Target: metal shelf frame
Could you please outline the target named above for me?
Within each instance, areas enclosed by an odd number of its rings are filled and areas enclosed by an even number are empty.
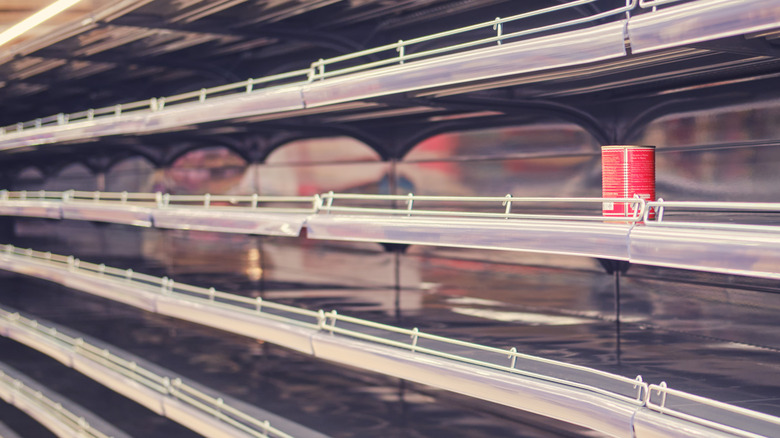
[[[623,14],[636,8],[638,0],[632,0],[625,6],[584,18],[543,27],[524,30],[507,34],[502,33],[504,24],[546,14],[597,2],[597,0],[576,0],[551,7],[503,18],[498,17],[494,20],[408,40],[381,46],[340,56],[314,61],[308,68],[260,78],[250,78],[244,81],[163,97],[153,97],[147,100],[138,101],[66,114],[62,113],[2,127],[0,127],[0,134],[7,134],[50,126],[60,126],[76,122],[91,121],[101,117],[116,117],[136,111],[144,111],[157,112],[177,104],[192,102],[204,102],[211,98],[228,94],[252,93],[257,85],[286,81],[296,84],[323,80],[329,78],[394,64],[401,64],[417,59],[488,44],[500,45],[504,42],[519,37],[593,21],[616,15]],[[495,30],[496,36],[445,47],[414,53],[407,53],[411,46],[487,28]],[[330,69],[335,65],[342,64],[372,55],[385,55],[390,52],[393,57],[366,64]]]
[[[721,215],[740,214],[740,218],[756,216],[764,220],[780,214],[780,203],[673,202],[661,200],[649,202],[636,198],[614,198],[475,197],[341,194],[331,192],[308,197],[209,195],[172,195],[159,193],[59,192],[0,192],[0,215],[97,221],[148,227],[277,236],[300,236],[304,227],[309,239],[442,246],[581,256],[625,261],[640,264],[780,280],[780,223],[770,219],[769,224],[740,223],[717,217],[709,222],[670,218],[667,212],[716,212]],[[633,216],[617,218],[598,214],[604,202],[627,203],[636,212]]]
[[[126,438],[130,437],[112,426],[106,427],[106,423],[90,412],[59,395],[47,390],[42,386],[28,377],[0,362],[0,397],[7,402],[25,412],[58,437],[87,438]]]
[[[290,236],[298,236],[307,216],[316,211],[318,199],[314,197],[273,197],[254,195],[245,196],[223,195],[173,195],[160,193],[88,192],[71,190],[62,192],[55,191],[17,192],[0,191],[0,215],[95,221],[146,227],[254,234]]]
[[[659,200],[647,203],[643,216],[643,226],[632,229],[629,242],[630,261],[634,263],[683,269],[691,269],[733,275],[738,275],[774,279],[780,279],[780,226],[779,222],[780,203],[674,202]],[[726,219],[715,217],[712,222],[667,217],[671,211],[695,216],[708,212],[728,215]],[[769,221],[771,225],[748,223],[751,217]],[[651,209],[657,212],[655,220],[648,217]],[[748,222],[747,223],[731,222],[731,220]]]
[[[146,227],[298,237],[304,227],[311,239],[434,245],[588,256],[660,266],[780,279],[780,226],[680,221],[663,217],[670,210],[780,212],[780,204],[647,202],[638,199],[388,196],[325,194],[308,197],[283,197],[84,192],[0,192],[0,215],[95,221]],[[339,104],[363,102],[374,98],[624,58],[627,42],[633,53],[646,53],[718,38],[778,28],[780,7],[775,0],[702,0],[667,6],[682,0],[627,0],[625,6],[577,19],[505,34],[505,24],[596,2],[592,0],[575,0],[555,6],[311,63],[308,68],[175,95],[49,116],[0,128],[0,151],[120,135],[138,135],[170,131],[203,123],[284,118],[310,112],[337,111]],[[516,351],[475,344],[346,316],[334,311],[314,311],[226,293],[67,257],[6,246],[0,257],[2,269],[46,279],[150,311],[273,342],[319,358],[373,370],[583,425],[614,436],[711,436],[715,433],[752,437],[780,428],[780,419],[668,388],[592,369],[526,355]],[[110,352],[14,312],[0,311],[2,331],[49,344],[51,350],[70,348],[63,361],[89,360],[150,390],[238,427],[249,436],[289,436],[181,382],[146,371]],[[633,203],[636,216],[616,219],[593,214],[562,214],[548,210],[576,211],[605,202]],[[412,51],[421,44],[484,29],[494,29],[495,35],[430,50]],[[20,382],[0,371],[0,393],[42,400],[40,393],[23,393]],[[45,402],[37,410],[62,416],[62,407]],[[462,205],[482,204],[497,211],[461,210]],[[390,207],[354,206],[349,202],[390,203]],[[689,414],[690,404],[707,413],[705,417]],[[420,209],[419,204],[441,204],[442,208]],[[380,57],[378,61],[362,62],[366,56]],[[158,400],[162,412],[173,408]],[[526,213],[527,205],[542,212]]]
[[[708,436],[716,432],[742,436],[754,436],[767,429],[780,427],[780,419],[704,398],[668,390],[663,384],[652,387],[655,391],[684,398],[682,406],[665,399],[659,403],[651,400],[650,386],[639,377],[633,379],[589,368],[523,354],[515,348],[506,349],[491,347],[425,333],[416,328],[408,329],[381,324],[340,314],[336,311],[310,310],[179,283],[165,277],[161,278],[80,261],[72,257],[21,249],[8,245],[0,254],[0,268],[56,282],[75,289],[125,303],[146,310],[278,344],[315,357],[453,391],[581,425],[614,436],[635,436],[633,422],[638,413],[661,413],[654,421],[642,425],[649,436],[660,431],[670,436]],[[683,415],[689,403],[696,404],[699,416]],[[721,416],[728,411],[734,418]]]
[[[294,436],[272,425],[269,420],[254,417],[225,401],[226,397],[208,388],[197,388],[174,374],[157,366],[152,366],[137,358],[128,358],[128,354],[112,346],[98,344],[81,334],[22,314],[14,310],[0,307],[0,334],[37,350],[49,356],[148,408],[159,415],[167,417],[204,436],[261,437],[289,438]],[[306,431],[309,436],[317,435],[311,431]]]
[[[165,97],[159,97],[68,114],[61,113],[0,128],[0,150],[79,140],[119,134],[141,134],[173,130],[208,122],[240,119],[250,117],[285,118],[298,111],[327,107],[337,111],[339,103],[356,102],[387,95],[515,75],[626,57],[626,40],[635,52],[646,52],[724,37],[776,28],[780,18],[780,7],[772,0],[745,0],[737,3],[729,0],[702,0],[669,6],[665,5],[681,0],[627,0],[626,5],[577,19],[505,33],[503,25],[593,3],[597,0],[575,0],[558,5],[430,35],[331,58],[315,60],[308,68]],[[495,36],[418,52],[411,52],[410,47],[492,27]],[[360,63],[367,56],[384,56],[378,61]],[[613,19],[612,23],[600,24],[604,19]],[[539,34],[546,34],[528,39],[520,39]]]
[[[645,201],[638,198],[589,198],[497,197],[469,197],[336,194],[332,192],[320,195],[322,205],[316,214],[306,220],[307,237],[313,239],[432,245],[573,255],[622,260],[629,260],[626,243],[631,230],[642,218]],[[602,204],[608,202],[629,204],[638,213],[631,217],[615,219],[601,215]]]

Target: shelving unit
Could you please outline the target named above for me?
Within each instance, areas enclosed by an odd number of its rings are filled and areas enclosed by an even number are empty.
[[[75,191],[26,193],[28,192],[0,192],[0,215],[36,217],[104,222],[149,227],[235,233],[269,235],[298,236],[305,219],[315,210],[317,197],[269,197],[254,195],[249,196],[205,195],[198,196],[155,193],[133,193],[79,192]]]
[[[110,437],[119,438],[128,437],[125,433],[109,425],[93,414],[76,405],[59,395],[51,392],[28,377],[4,364],[0,364],[0,395],[4,401],[13,405],[31,416],[53,433],[59,436],[82,436],[94,438],[106,438]]]
[[[579,256],[624,261],[639,264],[772,279],[780,279],[780,228],[773,217],[780,213],[780,203],[749,203],[644,201],[639,199],[472,197],[369,195],[327,193],[310,197],[175,195],[157,193],[51,192],[28,193],[2,191],[0,195],[0,215],[85,220],[161,228],[278,236],[299,236],[304,227],[310,239],[489,249]],[[636,216],[619,220],[587,212],[599,209],[604,202],[632,203]],[[707,211],[719,213],[709,222],[695,222],[664,218],[664,213],[679,211]],[[732,216],[740,212],[745,221],[762,221],[770,224],[733,223]],[[658,211],[658,218],[649,218],[650,210]],[[405,205],[393,209],[393,203]],[[433,207],[420,209],[426,203]]]
[[[436,33],[316,59],[296,60],[261,77],[181,92],[181,84],[159,80],[164,95],[39,118],[0,127],[0,158],[21,169],[32,164],[46,170],[49,151],[89,156],[84,161],[104,177],[99,191],[0,191],[0,216],[100,222],[138,227],[395,245],[395,283],[400,295],[401,248],[411,245],[582,257],[633,264],[775,280],[780,279],[780,202],[653,201],[567,196],[556,197],[385,195],[327,192],[309,196],[205,195],[105,191],[105,173],[115,162],[106,143],[147,158],[159,169],[191,149],[172,140],[193,130],[238,152],[250,165],[259,165],[284,141],[334,133],[364,140],[389,167],[381,192],[404,193],[402,165],[405,154],[422,139],[457,128],[462,119],[474,130],[486,116],[490,125],[533,123],[547,115],[581,127],[597,144],[620,144],[633,140],[638,129],[678,105],[683,112],[692,101],[709,98],[706,90],[748,82],[765,83],[778,77],[780,5],[776,0],[632,0],[604,5],[596,0],[575,0]],[[517,348],[499,348],[343,315],[334,310],[312,310],[180,283],[169,279],[7,245],[0,254],[1,269],[40,278],[146,311],[273,343],[309,356],[443,389],[578,425],[612,436],[771,436],[780,426],[779,418],[641,380],[524,354]],[[225,405],[223,396],[144,369],[117,350],[86,344],[81,336],[9,310],[0,310],[0,333],[47,354],[162,415],[167,415],[207,436],[294,436],[287,429]],[[136,26],[132,3],[122,2],[95,13],[94,18],[51,37],[70,44],[79,61],[90,64],[89,38],[78,38],[100,24],[109,37],[119,28]],[[33,393],[0,373],[0,391],[6,400],[19,401],[46,422],[48,417],[62,416],[55,426],[103,437],[45,401],[33,406]],[[182,34],[181,44],[200,31],[218,46],[235,37],[252,46],[254,39],[190,25],[204,11],[192,11],[157,30]],[[616,219],[600,214],[603,202],[631,203],[636,216]],[[346,38],[324,38],[326,32],[287,32],[300,46],[319,39],[336,46]],[[614,268],[618,359],[620,363],[620,268]],[[18,55],[41,52],[43,61],[58,54],[43,41]],[[307,436],[319,434],[277,417],[273,420]],[[560,157],[580,158],[593,152],[580,150],[560,152]],[[25,71],[11,73],[14,81],[24,82]],[[592,171],[577,184],[592,184]],[[718,93],[725,101],[741,93]],[[214,60],[227,55],[214,49]],[[299,193],[317,193],[309,187]]]
[[[4,336],[33,348],[86,375],[96,381],[135,401],[159,415],[167,417],[204,436],[259,437],[324,436],[281,419],[276,415],[253,408],[249,413],[226,402],[227,397],[210,389],[191,385],[180,377],[159,368],[109,345],[99,345],[84,335],[34,319],[9,309],[0,308],[0,332]],[[267,419],[272,417],[275,426]],[[290,434],[278,428],[286,429]]]
[[[318,358],[394,376],[575,423],[614,436],[634,436],[634,417],[648,409],[678,419],[654,418],[646,412],[640,426],[643,433],[708,434],[718,431],[742,434],[763,434],[780,426],[778,418],[667,388],[665,383],[649,385],[639,376],[633,379],[584,367],[522,354],[515,348],[505,350],[424,333],[415,328],[410,330],[341,315],[337,311],[309,310],[178,283],[172,280],[79,261],[73,258],[6,246],[0,257],[0,268],[53,281],[72,288],[154,312],[278,344]],[[94,355],[108,360],[108,367],[122,366],[149,379],[148,375],[107,350],[93,347],[28,318],[3,310],[0,314],[3,335],[23,339],[33,332],[49,339],[63,338],[73,351],[67,353],[51,345],[52,340],[22,341],[79,369],[78,360],[95,360]],[[167,378],[163,392],[187,402],[188,386]],[[151,409],[162,403],[162,412],[168,412],[168,396],[163,397],[131,396]],[[260,422],[263,433],[271,431],[277,436],[287,435]],[[160,392],[160,377],[155,377],[158,382],[151,386]],[[672,402],[672,396],[680,400],[679,406]],[[691,404],[698,415],[690,415]],[[661,400],[651,398],[654,391]],[[218,414],[218,419],[232,423]]]
[[[502,33],[505,24],[591,3],[596,0],[578,0],[518,15],[332,58],[313,61],[310,68],[189,92],[67,114],[63,113],[0,128],[0,151],[119,135],[138,135],[175,131],[212,122],[253,121],[271,120],[376,107],[370,99],[407,93],[423,96],[445,96],[517,82],[535,82],[532,74],[572,67],[571,71],[553,74],[560,77],[575,77],[580,66],[602,62],[597,69],[605,72],[625,68],[625,63],[657,63],[655,58],[625,60],[627,44],[633,53],[648,53],[729,36],[755,33],[776,28],[780,17],[780,8],[771,0],[752,0],[736,3],[724,0],[687,3],[656,11],[667,3],[629,1],[627,5],[582,18],[510,33]],[[408,53],[409,48],[424,43],[492,27],[497,35],[442,48]],[[690,60],[705,57],[705,52],[678,52],[669,53],[668,59]],[[361,64],[360,60],[373,56],[384,56],[388,51],[392,57]],[[516,41],[521,38],[550,32],[554,34]],[[607,24],[597,24],[606,19],[618,20]],[[352,67],[332,67],[356,62]],[[762,58],[748,61],[760,63]]]

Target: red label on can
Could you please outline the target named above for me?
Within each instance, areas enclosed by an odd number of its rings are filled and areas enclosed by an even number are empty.
[[[651,146],[602,146],[602,197],[607,198],[633,198],[637,196],[646,201],[655,201],[655,148]],[[634,205],[622,202],[605,202],[603,206],[603,215],[611,217],[630,217],[634,215]]]

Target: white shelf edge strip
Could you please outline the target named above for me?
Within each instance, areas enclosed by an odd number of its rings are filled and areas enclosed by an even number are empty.
[[[515,349],[505,350],[396,327],[341,315],[334,311],[314,311],[177,283],[172,280],[84,262],[74,258],[20,249],[7,245],[0,255],[0,268],[56,282],[68,287],[128,304],[146,310],[277,344],[319,358],[453,391],[587,427],[614,436],[630,436],[634,414],[645,408],[666,414],[681,412],[664,403],[649,403],[649,386],[639,378],[632,379],[589,368],[522,354]],[[697,408],[713,411],[715,418],[720,411],[736,412],[749,421],[780,427],[780,419],[704,398],[690,396]],[[689,417],[683,421],[684,429],[708,428],[733,433],[731,426],[714,422],[709,418]],[[469,352],[468,356],[445,351],[442,346]],[[669,417],[679,421],[681,415],[663,415],[659,421]],[[531,367],[537,371],[523,370],[523,365]],[[676,428],[672,423],[664,423],[664,427]],[[752,436],[746,431],[739,436]]]
[[[122,438],[130,437],[112,426],[108,427],[106,423],[92,413],[59,395],[45,388],[25,375],[5,364],[0,361],[0,397],[8,403],[25,412],[43,426],[59,437]]]
[[[567,3],[514,16],[336,57],[313,62],[310,68],[186,93],[67,114],[59,114],[0,128],[0,150],[110,135],[165,131],[204,122],[267,115],[273,118],[285,117],[286,112],[364,99],[389,94],[572,65],[625,56],[625,39],[639,51],[648,51],[777,27],[780,9],[773,0],[702,0],[633,16],[630,11],[658,4],[629,0],[626,5],[590,16],[508,34],[502,33],[504,23],[591,3],[596,0],[575,0]],[[496,30],[497,36],[424,52],[406,53],[407,46],[488,27]],[[514,38],[591,22],[624,14],[628,17],[622,21],[516,42],[505,42]],[[351,67],[325,71],[327,67],[349,60],[383,52],[399,53],[387,59]],[[255,85],[272,83],[285,80],[288,84],[257,89]],[[490,44],[495,46],[454,54],[450,52]],[[491,58],[492,62],[462,62],[480,57]],[[685,33],[660,31],[664,29],[687,29]],[[518,55],[528,54],[526,62],[517,63]],[[443,71],[450,79],[445,84],[441,80]],[[462,65],[472,65],[471,69],[464,69]],[[422,62],[412,62],[424,57]]]
[[[262,419],[247,413],[225,401],[226,397],[209,388],[196,388],[176,375],[155,365],[151,366],[140,359],[128,359],[128,354],[113,346],[96,344],[87,337],[69,329],[54,326],[45,321],[33,319],[14,310],[0,307],[0,334],[35,349],[80,372],[98,382],[135,401],[159,415],[164,416],[204,436],[219,437],[263,437],[290,438],[294,436],[275,427],[265,417],[273,415],[256,408],[257,414],[265,415]],[[304,431],[295,436],[323,436],[294,424],[295,429]]]

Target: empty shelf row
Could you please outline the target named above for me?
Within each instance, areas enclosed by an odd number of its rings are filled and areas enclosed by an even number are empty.
[[[714,433],[765,434],[780,427],[780,419],[768,415],[669,389],[665,384],[651,385],[638,378],[629,378],[589,368],[523,354],[515,349],[501,349],[434,335],[411,329],[400,328],[342,315],[335,311],[315,311],[178,283],[172,280],[79,261],[73,258],[6,246],[0,254],[0,268],[50,281],[149,311],[277,344],[319,358],[441,388],[576,424],[614,436],[710,436]],[[17,324],[23,318],[7,312],[3,318]],[[24,326],[36,325],[25,320]]]
[[[231,120],[259,121],[322,112],[358,109],[377,105],[366,101],[377,97],[410,92],[425,93],[445,86],[458,87],[471,82],[505,78],[534,72],[625,58],[627,41],[633,53],[643,53],[730,36],[775,29],[780,21],[780,6],[774,0],[701,0],[655,9],[658,5],[670,3],[631,0],[627,5],[575,19],[508,33],[502,32],[504,24],[569,8],[576,8],[594,0],[578,0],[529,12],[333,58],[313,61],[310,68],[167,97],[154,97],[146,100],[68,114],[60,114],[0,128],[0,149],[4,150],[123,134],[143,134],[175,130],[208,122]],[[496,35],[429,50],[417,50],[412,46],[476,30],[493,28]],[[550,31],[558,33],[518,41],[516,39]],[[367,57],[381,60],[359,64]],[[606,18],[620,21],[600,24]]]
[[[113,438],[130,438],[127,434],[112,426],[91,412],[41,385],[27,376],[5,364],[0,362],[0,398],[24,412],[58,437]],[[4,436],[14,436],[2,430]]]
[[[2,191],[0,195],[0,215],[35,217],[53,219],[70,219],[114,223],[145,227],[154,226],[160,228],[270,235],[298,236],[307,216],[315,211],[316,201],[315,197],[282,197],[199,195],[173,195],[158,193],[137,193],[79,192],[75,191],[57,192],[12,192]]]
[[[55,192],[4,192],[0,193],[0,215],[83,220],[162,228],[282,236],[299,236],[303,227],[310,239],[425,245],[516,251],[581,256],[626,261],[639,264],[776,279],[780,277],[780,226],[778,222],[780,203],[740,203],[645,201],[640,199],[473,197],[369,195],[327,193],[308,197],[205,195],[173,195],[157,193]],[[634,205],[635,216],[623,218],[607,217],[600,213],[604,202],[623,202]]]
[[[82,374],[138,403],[159,415],[164,416],[204,436],[221,437],[265,437],[288,438],[295,436],[319,437],[323,435],[281,418],[276,415],[231,399],[211,389],[187,381],[165,369],[122,351],[117,348],[92,339],[78,332],[21,314],[13,309],[0,307],[0,335],[16,341],[47,355]]]

